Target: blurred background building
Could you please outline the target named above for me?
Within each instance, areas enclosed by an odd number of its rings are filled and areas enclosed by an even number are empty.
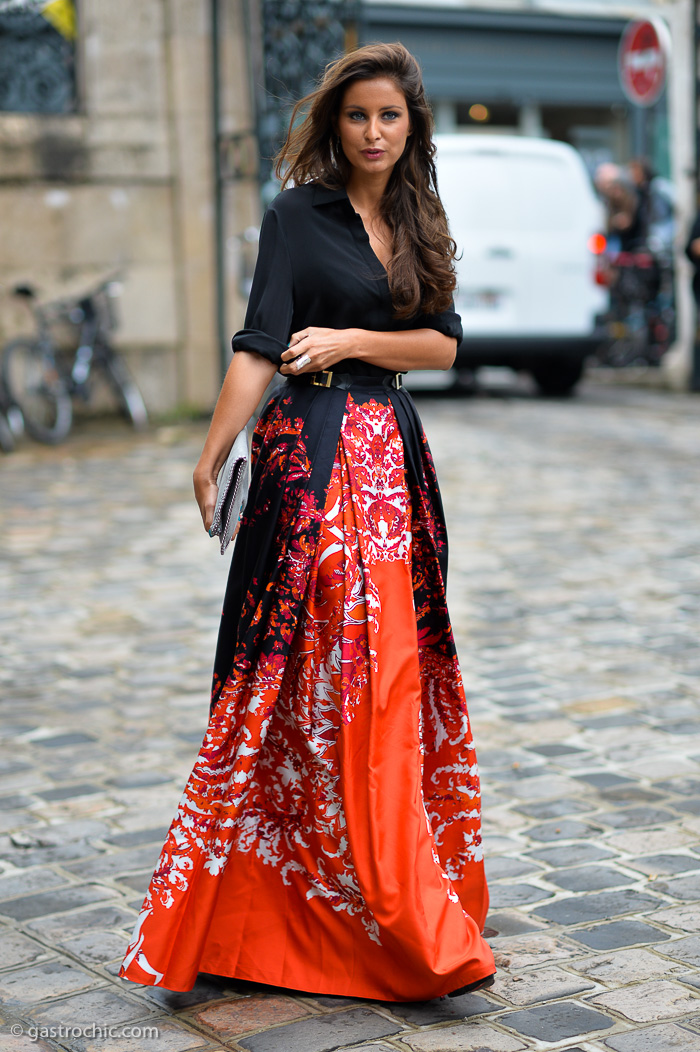
[[[590,169],[607,160],[623,163],[644,153],[676,187],[679,230],[684,231],[695,207],[695,7],[694,0],[440,0],[120,0],[0,0],[0,339],[22,329],[25,319],[8,294],[13,283],[32,280],[46,296],[78,291],[116,268],[125,278],[119,344],[126,350],[149,405],[156,410],[185,405],[207,408],[216,396],[231,334],[241,323],[255,252],[255,234],[264,202],[274,191],[269,160],[283,130],[291,101],[309,87],[324,65],[345,47],[372,40],[401,40],[421,60],[439,131],[478,134],[506,131],[565,140],[579,150]],[[674,48],[668,89],[651,110],[634,107],[624,96],[617,76],[617,48],[628,19],[660,14],[668,23]],[[668,365],[682,381],[690,363],[690,308],[683,291],[678,349]]]
[[[398,36],[420,58],[440,132],[515,132],[567,141],[577,148],[591,168],[603,161],[622,161],[647,152],[659,173],[670,174],[668,112],[665,98],[649,112],[634,108],[627,101],[617,77],[617,47],[632,7],[637,14],[644,5],[556,2],[548,4],[483,2],[477,8],[470,4],[442,6],[399,0],[393,2],[366,0],[362,33],[368,39],[394,40]]]
[[[117,267],[123,272],[122,325],[117,334],[150,407],[157,410],[179,405],[210,406],[220,383],[220,354],[217,324],[216,160],[214,130],[212,4],[202,0],[66,0],[0,0],[0,287],[2,338],[27,326],[26,317],[7,294],[15,281],[34,281],[46,296],[81,290]],[[253,132],[248,69],[249,34],[240,0],[218,3],[217,50],[221,64],[221,85],[216,94],[220,136],[241,133],[237,148],[235,192],[226,196],[227,228],[238,233],[259,222],[260,210],[255,158],[244,156]],[[226,291],[233,319],[244,309],[235,280]]]

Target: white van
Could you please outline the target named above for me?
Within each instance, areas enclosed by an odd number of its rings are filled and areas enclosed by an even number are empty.
[[[458,351],[456,366],[469,369],[484,365],[500,365],[530,372],[545,394],[568,394],[580,379],[585,359],[602,343],[601,316],[608,307],[609,293],[601,281],[600,262],[606,243],[601,236],[604,214],[579,154],[566,143],[511,135],[463,135],[436,135],[438,187],[461,257],[457,262],[458,289],[454,297],[464,325],[464,340]]]

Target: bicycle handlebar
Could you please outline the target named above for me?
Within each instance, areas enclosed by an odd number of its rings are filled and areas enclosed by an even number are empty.
[[[59,298],[42,303],[38,301],[37,288],[27,283],[16,286],[12,291],[12,295],[31,301],[33,311],[38,317],[47,321],[54,320],[64,317],[71,321],[70,314],[78,308],[86,313],[94,300],[104,293],[109,293],[109,287],[120,283],[122,276],[121,271],[114,271],[100,282],[92,287],[86,292],[79,295]],[[96,308],[94,314],[100,313]]]
[[[123,274],[119,271],[114,271],[96,285],[92,286],[89,290],[78,295],[61,297],[38,304],[42,310],[57,307],[73,306],[93,298],[102,292],[107,290],[110,285],[121,282]],[[15,297],[37,300],[39,295],[36,287],[28,283],[24,283],[13,287],[12,293]]]

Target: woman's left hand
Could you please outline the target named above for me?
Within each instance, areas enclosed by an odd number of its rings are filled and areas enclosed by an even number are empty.
[[[289,348],[282,355],[283,364],[279,371],[284,375],[295,375],[318,372],[332,368],[339,361],[354,356],[354,350],[357,345],[359,329],[339,329],[316,327],[306,327],[291,336]]]

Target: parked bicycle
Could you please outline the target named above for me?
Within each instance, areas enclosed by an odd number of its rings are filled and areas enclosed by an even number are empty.
[[[611,255],[609,259],[610,309],[607,319],[608,338],[599,355],[601,363],[615,367],[636,366],[657,366],[675,338],[675,310],[672,263],[663,254],[653,252],[644,244],[632,250]]]
[[[73,398],[88,402],[93,389],[94,374],[100,374],[114,393],[121,409],[139,431],[147,426],[148,416],[142,396],[122,357],[112,344],[110,335],[117,325],[114,301],[122,288],[113,277],[101,283],[84,296],[74,299],[62,299],[43,304],[38,302],[36,290],[27,284],[15,287],[12,294],[25,300],[32,310],[37,330],[36,337],[20,337],[9,342],[2,352],[1,369],[2,382],[12,405],[21,411],[27,433],[40,442],[59,443],[70,432],[73,416]],[[62,347],[54,335],[57,324],[68,322],[77,332],[77,339],[67,348]]]

